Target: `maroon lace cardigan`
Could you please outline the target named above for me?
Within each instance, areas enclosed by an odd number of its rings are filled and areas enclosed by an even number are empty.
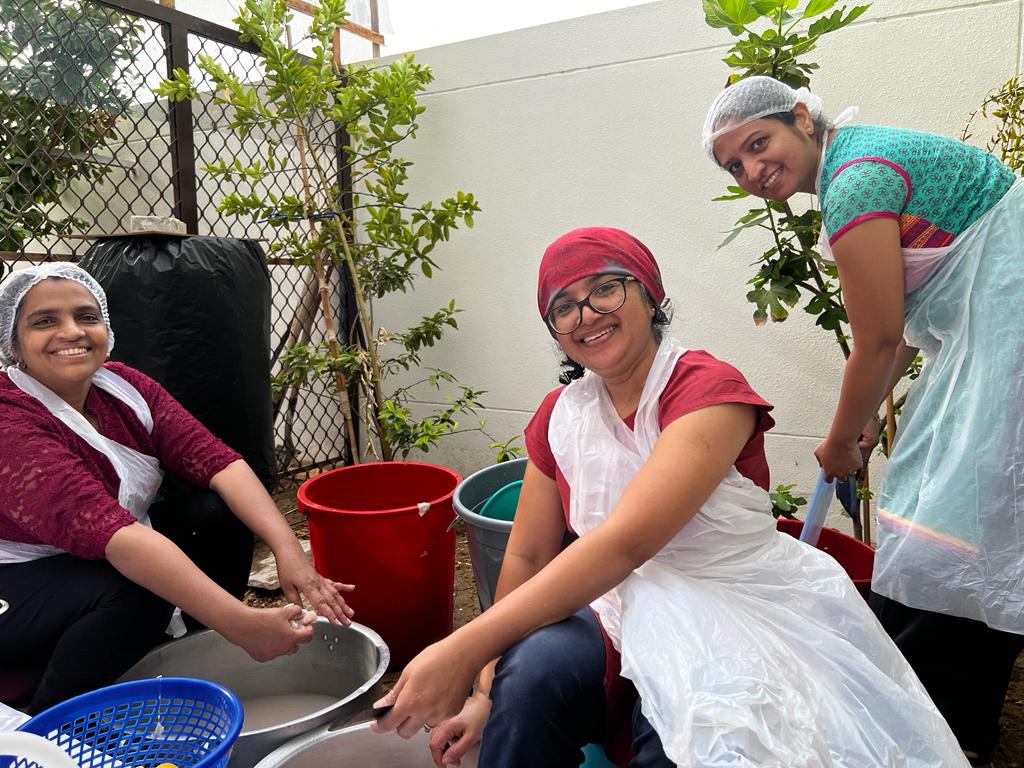
[[[103,559],[107,542],[117,530],[136,521],[133,515],[118,504],[119,480],[109,460],[51,414],[40,402],[22,391],[0,370],[0,540],[36,544],[49,544],[86,559]],[[241,457],[207,430],[162,387],[144,374],[118,362],[105,365],[137,388],[152,409],[154,426],[149,435],[129,407],[97,387],[92,387],[86,401],[87,408],[97,416],[105,437],[158,459],[165,470],[198,487],[208,487],[211,477]]]

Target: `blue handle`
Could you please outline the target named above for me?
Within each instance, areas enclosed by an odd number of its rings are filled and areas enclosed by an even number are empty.
[[[804,542],[816,547],[829,506],[834,494],[834,481],[826,482],[824,472],[820,470],[818,478],[799,539]]]

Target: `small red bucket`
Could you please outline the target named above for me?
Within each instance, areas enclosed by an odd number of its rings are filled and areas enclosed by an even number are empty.
[[[455,533],[445,530],[454,518],[452,496],[462,477],[448,468],[419,462],[376,462],[331,470],[307,480],[298,490],[298,508],[307,516],[313,561],[318,572],[334,580],[355,585],[355,591],[345,594],[346,602],[356,611],[353,619],[379,632],[391,651],[391,669],[402,667],[426,646],[450,634],[452,628],[455,551]],[[420,503],[430,505],[421,515]]]
[[[822,527],[817,548],[832,556],[845,570],[862,596],[867,600],[870,590],[874,556],[874,548],[850,536],[830,528]],[[803,521],[780,518],[777,522],[778,530],[799,539],[803,525]]]

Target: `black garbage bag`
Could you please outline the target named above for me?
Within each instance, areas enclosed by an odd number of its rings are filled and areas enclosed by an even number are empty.
[[[211,237],[175,237],[155,235],[102,239],[91,246],[79,264],[96,278],[107,294],[116,345],[111,356],[153,377],[212,432],[244,457],[260,479],[271,489],[275,473],[270,361],[270,275],[262,249],[253,241]],[[172,495],[179,489],[170,481],[164,486],[163,495]]]

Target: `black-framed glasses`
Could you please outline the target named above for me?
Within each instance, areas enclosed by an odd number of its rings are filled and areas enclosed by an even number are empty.
[[[637,279],[631,276],[621,276],[604,281],[592,288],[582,300],[565,302],[555,306],[546,314],[545,319],[552,331],[560,335],[567,335],[576,330],[582,323],[582,312],[584,306],[590,307],[594,312],[601,314],[609,314],[619,309],[625,302],[627,296],[626,283]]]

